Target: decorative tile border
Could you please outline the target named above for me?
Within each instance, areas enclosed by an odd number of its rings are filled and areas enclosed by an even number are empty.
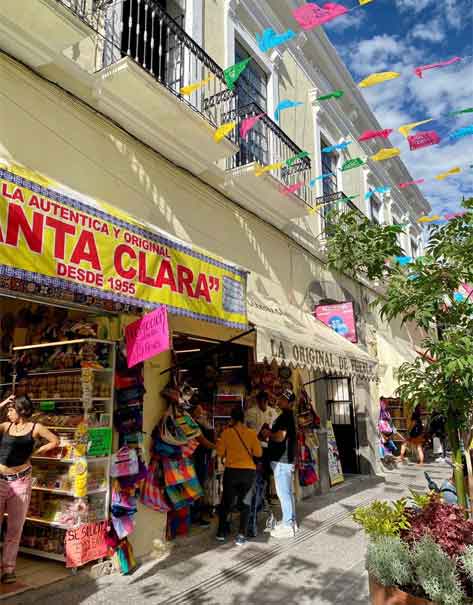
[[[153,309],[160,306],[137,298],[127,297],[117,293],[104,291],[60,278],[50,277],[41,274],[13,268],[5,265],[0,265],[0,289],[4,289],[49,298],[55,298],[78,304],[84,304],[97,307],[116,312],[126,312],[139,311],[143,309]],[[167,305],[168,311],[172,314],[205,321],[215,324],[237,329],[247,329],[247,324],[232,322],[224,319],[193,312],[182,308]]]
[[[171,238],[167,238],[122,220],[99,209],[51,189],[44,187],[25,178],[3,169],[0,169],[0,177],[19,186],[26,188],[40,195],[44,196],[82,212],[92,215],[116,226],[127,230],[135,234],[159,244],[172,247],[197,259],[241,276],[245,278],[248,272],[233,265],[228,264],[206,255]]]

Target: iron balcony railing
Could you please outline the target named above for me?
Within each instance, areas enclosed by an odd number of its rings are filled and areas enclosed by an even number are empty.
[[[55,0],[60,4],[67,8],[76,15],[83,20],[88,22],[92,25],[98,4],[97,0]]]
[[[315,198],[314,203],[315,207],[319,205],[321,206],[319,211],[322,218],[322,234],[327,238],[331,236],[331,229],[336,223],[338,216],[353,211],[359,216],[360,220],[367,218],[362,212],[348,197],[344,192],[339,191],[334,193]]]
[[[183,29],[184,14],[169,15],[155,0],[121,0],[113,2],[102,2],[98,4],[97,32],[100,43],[98,69],[110,66],[125,57],[129,57],[180,100],[200,114],[216,128],[224,122],[224,117],[236,108],[235,93],[229,90],[224,79],[223,71],[213,60]],[[189,94],[181,94],[181,88],[203,81],[204,85]]]
[[[236,120],[237,124],[236,134],[239,151],[236,155],[227,160],[227,168],[230,170],[242,167],[252,163],[257,163],[263,167],[275,164],[284,164],[268,173],[281,182],[281,187],[301,185],[294,193],[304,201],[308,206],[312,206],[312,191],[309,185],[311,177],[311,161],[309,157],[305,157],[292,162],[286,163],[302,152],[301,148],[289,138],[273,120],[255,103],[251,103],[243,107],[238,108],[228,116],[227,121]],[[239,134],[239,127],[243,120],[261,114],[265,114],[248,133],[245,139],[241,138]]]

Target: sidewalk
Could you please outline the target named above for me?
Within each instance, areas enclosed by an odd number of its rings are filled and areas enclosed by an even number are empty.
[[[410,488],[422,491],[427,490],[422,471],[428,470],[435,481],[442,481],[449,473],[448,468],[432,465],[420,468],[410,464],[386,475],[386,481],[363,477],[350,478],[345,484],[335,487],[327,495],[315,497],[298,505],[300,530],[294,539],[278,541],[264,534],[242,547],[237,547],[230,541],[222,545],[216,543],[213,534],[179,542],[165,561],[144,563],[132,577],[110,576],[93,581],[80,575],[56,584],[48,589],[24,594],[6,601],[9,605],[77,605],[97,605],[101,604],[128,605],[135,603],[185,605],[248,605],[288,605],[293,603],[299,605],[368,605],[367,578],[364,569],[365,538],[350,517],[354,509],[377,498],[397,498],[407,494]]]

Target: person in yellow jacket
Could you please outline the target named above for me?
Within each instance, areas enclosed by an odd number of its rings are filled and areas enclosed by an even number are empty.
[[[245,544],[250,510],[250,506],[246,501],[247,496],[253,487],[256,474],[256,467],[254,459],[262,457],[262,448],[255,430],[245,426],[243,410],[239,407],[232,409],[230,425],[223,432],[217,443],[216,449],[217,455],[224,459],[225,468],[223,479],[223,491],[219,514],[219,523],[217,535],[217,540],[224,541],[226,537],[227,518],[236,499],[240,513],[239,532],[236,538],[236,544],[241,545]]]

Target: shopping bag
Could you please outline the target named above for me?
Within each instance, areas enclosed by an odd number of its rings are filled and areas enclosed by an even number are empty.
[[[119,477],[138,474],[139,470],[139,467],[137,451],[126,446],[125,446],[112,455],[110,477]]]

